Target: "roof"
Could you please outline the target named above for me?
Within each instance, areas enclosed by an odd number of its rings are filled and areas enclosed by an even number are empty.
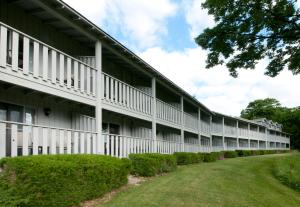
[[[85,34],[79,38],[84,39],[84,35],[92,40],[94,41],[99,40],[103,43],[115,49],[120,53],[133,62],[161,81],[168,83],[172,89],[183,95],[191,101],[196,103],[208,113],[213,114],[211,110],[195,98],[162,74],[149,64],[133,52],[111,36],[99,27],[85,17],[62,0],[21,0],[17,0],[17,4],[21,5],[29,10],[38,11],[37,8],[27,8],[31,6],[35,6],[41,9],[39,15],[35,15],[42,18],[48,18],[51,22],[51,15],[70,24],[65,29],[69,29],[69,33],[73,32],[70,27],[75,30],[80,33]],[[41,12],[48,12],[48,15],[42,15]],[[29,1],[32,3],[30,6]]]

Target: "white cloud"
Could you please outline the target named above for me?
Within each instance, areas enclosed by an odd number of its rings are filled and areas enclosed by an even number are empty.
[[[208,27],[212,27],[215,23],[214,22],[213,16],[207,14],[207,10],[202,9],[201,4],[205,1],[203,0],[193,0],[191,1],[183,1],[183,6],[185,10],[185,16],[187,24],[189,25],[190,33],[191,38],[194,38],[198,36],[204,29]]]
[[[256,99],[270,97],[278,99],[283,105],[291,107],[300,105],[300,93],[296,90],[300,88],[300,76],[294,76],[288,71],[283,71],[277,78],[271,78],[263,75],[266,64],[264,60],[257,65],[256,70],[241,70],[237,79],[230,77],[227,69],[223,66],[218,66],[213,69],[206,70],[205,67],[206,52],[199,48],[189,49],[180,52],[178,51],[168,52],[159,47],[151,48],[140,54],[142,57],[170,79],[190,93],[192,95],[196,95],[197,99],[213,110],[231,115],[239,116],[241,110],[246,107],[249,102]]]
[[[167,19],[175,15],[178,8],[177,5],[170,0],[154,0],[150,1],[130,0],[125,1],[111,0],[64,0],[80,12],[98,25],[112,32],[118,32],[122,33],[126,40],[130,44],[142,49],[153,46],[159,43],[160,37],[167,34],[166,23],[167,25]]]

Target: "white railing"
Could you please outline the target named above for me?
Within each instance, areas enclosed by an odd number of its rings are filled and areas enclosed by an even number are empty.
[[[190,114],[186,113],[184,113],[184,126],[189,129],[196,130],[198,130],[198,124],[199,126],[198,118]]]
[[[232,136],[234,136],[234,138],[237,134],[237,128],[236,127],[228,126],[224,126],[224,131],[225,135]]]
[[[16,122],[0,121],[0,157],[11,156],[11,157],[23,155],[25,156],[29,155],[48,154],[76,154],[80,153],[95,154],[97,153],[97,134],[94,132],[76,130],[36,125],[32,125],[21,123]]]
[[[210,135],[210,130],[211,132],[210,125],[210,124],[202,120],[201,121],[201,133],[206,135]]]
[[[259,138],[259,135],[257,131],[249,130],[249,138],[257,138],[255,139]]]
[[[96,61],[95,56],[78,56],[77,58],[81,61],[92,67],[96,68]]]
[[[102,74],[102,80],[103,100],[104,100],[109,103],[112,104],[123,107],[128,109],[149,115],[152,114],[152,96],[149,95],[142,91],[123,82],[107,74],[103,73]]]
[[[223,133],[223,128],[221,122],[220,124],[216,123],[212,123],[212,133],[221,134]]]
[[[196,153],[201,151],[201,146],[199,144],[195,144],[185,143],[184,146],[184,152],[192,152]]]
[[[25,79],[59,89],[60,91],[62,89],[73,93],[90,96],[96,96],[96,81],[97,73],[96,69],[85,63],[68,55],[63,52],[21,32],[0,22],[0,67],[4,67],[3,72],[19,76]]]
[[[240,128],[238,128],[238,136],[241,137],[247,138],[248,136],[248,129]]]
[[[104,148],[105,150],[105,154],[108,155],[116,157],[128,157],[129,154],[145,153],[149,153],[154,152],[154,142],[152,139],[146,138],[140,138],[121,135],[109,134],[101,134],[104,139],[105,144]]]
[[[181,110],[178,108],[162,101],[158,99],[156,99],[156,108],[157,118],[162,120],[177,124],[181,124]]]
[[[212,151],[215,152],[219,152],[224,150],[224,147],[222,146],[212,146]]]
[[[157,140],[157,153],[168,154],[173,154],[175,152],[182,152],[182,145],[183,145],[182,143],[167,141],[161,140]]]

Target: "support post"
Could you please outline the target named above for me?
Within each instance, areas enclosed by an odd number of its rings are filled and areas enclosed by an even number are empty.
[[[183,96],[180,97],[181,107],[181,138],[182,148],[182,152],[184,152],[184,104],[183,106],[184,102]]]
[[[210,128],[210,133],[209,131],[210,137],[210,152],[212,152],[212,115],[210,115],[210,124],[209,122],[210,125],[209,130]]]
[[[250,140],[250,124],[248,124],[248,145],[249,151],[251,149]]]
[[[156,80],[154,76],[152,79],[152,98],[153,96],[152,101],[152,129],[153,145],[153,149],[154,147],[153,151],[154,153],[157,152],[157,145],[156,128]]]
[[[202,109],[198,108],[198,137],[199,151],[201,151],[201,110]]]
[[[224,152],[226,150],[225,141],[225,120],[223,116],[222,119],[222,140]]]
[[[237,149],[241,148],[239,146],[239,125],[237,120],[236,126],[236,130],[237,144]]]
[[[102,90],[103,92],[102,83],[102,45],[100,41],[97,41],[95,45],[95,52],[96,68],[97,72],[96,83],[97,88],[96,93],[96,107],[95,112],[96,122],[97,142],[97,154],[104,154],[104,139],[102,136]]]

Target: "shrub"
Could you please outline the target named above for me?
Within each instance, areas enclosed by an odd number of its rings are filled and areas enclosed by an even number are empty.
[[[216,160],[224,160],[224,152],[222,151],[218,152],[212,152],[212,153],[216,158]]]
[[[235,151],[225,151],[224,153],[224,157],[227,158],[234,158],[238,156],[238,153]]]
[[[174,154],[176,158],[178,166],[179,165],[186,165],[190,164],[199,163],[203,161],[203,157],[202,155],[198,153],[182,152],[175,152]]]
[[[206,162],[214,162],[218,159],[217,158],[215,153],[203,153],[204,158],[203,161]]]
[[[174,171],[177,167],[176,162],[176,158],[174,155],[158,154],[154,153],[150,153],[148,154],[131,154],[130,153],[129,158],[132,162],[132,174],[138,175],[141,176],[155,176],[156,174],[160,174],[166,172]]]
[[[0,196],[0,206],[43,206],[52,207],[50,206],[61,207],[78,205],[81,201],[98,197],[106,193],[127,183],[127,179],[131,166],[131,162],[127,159],[121,159],[98,155],[49,155],[45,156],[33,156],[10,158],[5,158],[0,161],[0,165],[3,170],[0,177],[0,190],[5,193],[5,197]]]

